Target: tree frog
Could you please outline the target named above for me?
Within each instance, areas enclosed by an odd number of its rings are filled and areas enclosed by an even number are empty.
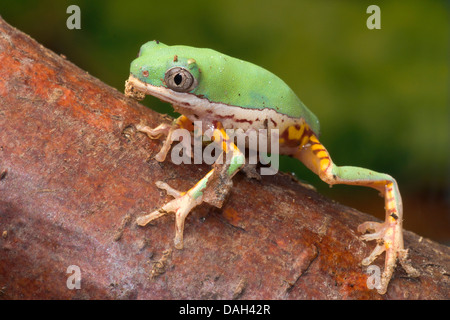
[[[220,208],[232,184],[231,179],[236,173],[245,168],[245,156],[227,134],[226,129],[258,130],[263,129],[278,129],[279,153],[291,156],[299,160],[329,185],[344,184],[366,186],[380,191],[385,199],[386,216],[384,223],[366,222],[357,227],[364,241],[377,240],[377,245],[371,254],[361,262],[364,266],[371,264],[378,255],[386,251],[385,264],[378,290],[382,294],[386,292],[398,259],[405,270],[412,275],[417,275],[417,271],[407,262],[407,252],[404,248],[402,225],[402,201],[396,180],[389,175],[357,167],[335,165],[326,149],[318,140],[320,128],[318,119],[302,102],[286,83],[272,73],[257,65],[234,58],[210,49],[177,45],[169,46],[157,41],[150,41],[141,46],[138,57],[131,63],[130,74],[125,90],[126,95],[139,100],[148,94],[173,105],[174,110],[182,115],[171,124],[162,124],[155,128],[139,124],[137,130],[145,133],[152,139],[167,135],[162,147],[154,159],[164,161],[172,143],[172,133],[179,128],[193,130],[193,121],[201,121],[203,128],[213,130],[213,140],[231,160],[224,164],[217,164],[188,191],[181,192],[160,181],[156,184],[175,198],[155,211],[137,218],[137,223],[142,226],[171,211],[176,214],[174,246],[180,250],[183,246],[183,234],[185,218],[193,208],[205,202]]]

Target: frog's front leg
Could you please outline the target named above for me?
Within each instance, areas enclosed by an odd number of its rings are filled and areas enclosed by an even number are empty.
[[[186,192],[181,192],[172,188],[165,183],[160,181],[156,183],[159,188],[164,189],[175,198],[158,209],[149,214],[137,218],[137,224],[144,226],[153,220],[160,217],[169,212],[174,212],[176,220],[175,235],[174,244],[177,249],[183,249],[183,235],[185,219],[192,209],[203,202],[207,202],[216,206],[220,207],[224,200],[226,194],[231,186],[231,178],[241,169],[245,162],[245,157],[229,138],[220,124],[218,124],[216,129],[213,131],[214,143],[218,143],[225,154],[229,154],[230,161],[223,164],[219,164],[219,158],[216,162],[215,167],[210,171],[190,189]]]
[[[376,257],[386,251],[385,266],[381,279],[381,284],[377,291],[382,294],[386,292],[388,284],[393,274],[396,264],[397,258],[408,273],[412,276],[418,276],[417,271],[407,262],[407,250],[404,249],[402,224],[403,211],[402,206],[402,202],[397,183],[391,176],[362,168],[346,166],[336,166],[332,161],[326,149],[318,140],[314,134],[310,133],[303,141],[304,142],[294,156],[300,160],[309,168],[318,175],[325,182],[331,185],[336,184],[343,184],[367,186],[379,190],[385,198],[385,205],[386,215],[384,223],[370,222],[365,222],[358,227],[358,231],[362,233],[373,232],[362,236],[363,240],[378,240],[377,245],[371,254],[361,262],[364,265],[368,265],[373,262]]]
[[[160,162],[164,161],[168,153],[173,142],[172,137],[173,132],[178,129],[184,129],[192,131],[192,122],[186,117],[183,115],[173,121],[172,124],[164,123],[155,128],[151,128],[147,126],[139,124],[135,126],[138,131],[145,133],[152,139],[158,139],[163,135],[167,136],[158,154],[156,154],[155,159]],[[186,148],[190,148],[190,146],[185,146]]]

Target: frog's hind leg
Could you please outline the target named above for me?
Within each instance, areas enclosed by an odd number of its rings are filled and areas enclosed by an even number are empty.
[[[386,215],[384,223],[370,222],[365,222],[357,228],[361,233],[372,232],[361,237],[366,241],[374,240],[378,241],[377,246],[369,256],[362,261],[363,265],[368,265],[373,262],[376,257],[386,251],[385,266],[381,279],[381,285],[377,288],[379,293],[385,293],[389,282],[393,274],[396,264],[397,258],[408,273],[415,276],[418,272],[407,263],[407,252],[404,248],[402,226],[402,219],[403,213],[401,196],[396,182],[391,176],[362,168],[346,166],[338,166],[333,163],[330,156],[325,148],[311,131],[305,130],[301,145],[294,156],[300,160],[309,168],[319,176],[322,180],[330,185],[337,184],[359,185],[373,188],[380,191],[385,199],[385,205]]]

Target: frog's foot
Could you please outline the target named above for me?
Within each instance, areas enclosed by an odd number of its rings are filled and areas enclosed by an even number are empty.
[[[201,190],[205,187],[198,184],[185,193],[174,189],[164,182],[158,181],[155,184],[160,188],[166,190],[167,193],[175,198],[157,210],[156,210],[149,214],[137,218],[137,225],[144,226],[153,220],[158,218],[170,212],[175,212],[176,224],[175,230],[176,232],[174,242],[176,249],[183,249],[183,240],[184,222],[191,209],[203,202]]]
[[[188,131],[192,131],[192,124],[188,118],[183,115],[173,121],[172,124],[164,123],[161,124],[155,128],[151,128],[147,126],[140,124],[136,125],[136,130],[145,133],[150,139],[159,139],[163,135],[167,136],[163,144],[163,145],[158,153],[154,158],[160,162],[164,161],[168,153],[175,138],[173,136],[174,132],[178,129],[187,129]],[[182,139],[181,142],[184,147],[189,153],[191,149],[190,140],[188,139]]]
[[[157,155],[156,153],[155,159],[160,162],[164,161],[170,149],[172,142],[171,138],[171,134],[173,126],[164,122],[155,128],[151,128],[147,126],[139,124],[135,126],[137,131],[145,133],[149,138],[154,139],[159,139],[162,135],[166,135],[167,137],[163,144],[163,145]]]
[[[402,266],[410,276],[418,276],[418,271],[410,265],[407,259],[407,250],[404,249],[403,244],[403,239],[402,228],[398,221],[392,222],[387,221],[383,223],[371,222],[366,222],[358,226],[358,231],[362,233],[371,232],[373,233],[364,234],[360,237],[365,241],[377,240],[377,245],[370,255],[364,259],[363,258],[362,264],[366,266],[371,264],[381,253],[386,252],[385,263],[385,267],[380,280],[380,284],[377,290],[380,294],[384,294],[387,290],[387,287],[395,269],[397,258],[398,258]]]
[[[171,128],[171,125],[166,123],[164,123],[155,128],[153,128],[140,124],[136,125],[136,130],[140,132],[146,133],[151,139],[156,139],[160,138],[161,135],[167,135]]]

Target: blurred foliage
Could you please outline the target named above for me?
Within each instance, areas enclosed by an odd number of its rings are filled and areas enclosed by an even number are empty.
[[[6,21],[30,35],[45,46],[64,56],[85,70],[122,92],[130,61],[135,58],[141,44],[149,40],[157,39],[167,44],[181,44],[210,48],[258,64],[275,73],[287,82],[303,101],[320,118],[322,130],[321,141],[327,147],[335,162],[340,165],[356,165],[391,174],[397,179],[404,194],[419,192],[429,197],[450,203],[449,64],[449,7],[447,1],[424,0],[384,1],[283,1],[240,1],[236,0],[218,1],[135,1],[56,1],[44,0],[16,1],[1,0],[0,13]],[[312,183],[324,191],[327,187],[295,161],[283,160],[282,170],[295,172],[297,176]],[[70,30],[66,27],[67,7],[76,3],[81,9],[81,30]],[[367,7],[376,3],[381,9],[381,30],[370,30],[366,27]],[[149,96],[143,103],[165,113],[171,113],[171,107]]]

